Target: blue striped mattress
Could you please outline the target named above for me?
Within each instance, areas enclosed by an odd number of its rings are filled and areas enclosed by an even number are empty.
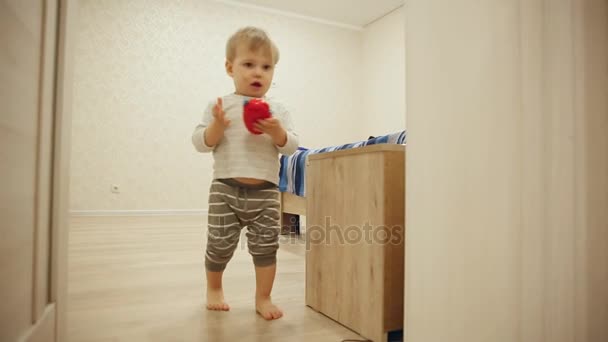
[[[280,175],[279,190],[282,192],[287,192],[304,197],[305,195],[305,171],[306,157],[311,154],[322,153],[355,148],[377,144],[406,144],[407,136],[407,131],[401,131],[390,134],[376,137],[367,140],[336,146],[328,147],[317,149],[308,149],[300,147],[295,153],[290,156],[281,156],[280,165]]]

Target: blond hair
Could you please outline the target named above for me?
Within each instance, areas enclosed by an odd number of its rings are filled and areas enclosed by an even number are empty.
[[[279,60],[279,51],[275,44],[269,37],[264,30],[254,27],[246,27],[240,29],[230,37],[226,45],[226,58],[228,61],[233,62],[236,55],[237,47],[244,43],[251,51],[257,51],[261,49],[270,54],[274,63],[277,64]]]

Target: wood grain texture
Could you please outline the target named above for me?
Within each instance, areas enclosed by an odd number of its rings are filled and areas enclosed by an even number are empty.
[[[69,259],[69,342],[109,341],[151,342],[180,341],[216,342],[227,341],[303,341],[333,342],[345,339],[360,339],[361,337],[337,323],[305,306],[304,299],[304,241],[294,237],[282,237],[278,256],[277,273],[272,298],[286,313],[279,321],[268,322],[254,312],[255,277],[251,257],[247,251],[246,239],[244,235],[224,275],[225,298],[231,306],[231,311],[226,313],[207,311],[204,307],[205,290],[204,259],[206,219],[198,216],[157,216],[152,217],[78,217],[71,220]]]
[[[1,0],[0,5],[0,64],[0,101],[2,108],[0,119],[0,182],[2,189],[0,193],[0,215],[2,219],[2,237],[0,241],[0,253],[2,281],[0,283],[0,341],[14,341],[31,326],[33,319],[33,269],[36,190],[37,136],[42,20],[42,1],[33,1]]]
[[[36,206],[34,272],[34,292],[32,321],[35,322],[41,317],[50,301],[50,258],[51,242],[50,233],[51,227],[52,169],[55,91],[56,52],[58,13],[58,4],[56,0],[44,0],[41,63],[39,89],[39,105],[37,135],[38,139],[36,193]]]
[[[51,286],[50,293],[51,301],[56,303],[56,341],[67,341],[67,295],[68,243],[70,180],[70,165],[72,126],[72,120],[74,53],[77,34],[79,1],[65,0],[58,0],[59,6],[58,23],[57,70],[56,96],[54,121],[55,125],[53,161],[53,184],[51,240],[53,248],[51,250]]]
[[[502,342],[602,342],[608,340],[608,176],[608,95],[608,2],[601,0],[512,0],[499,2],[415,0],[408,2],[406,10],[408,146],[407,176],[406,339],[411,342]]]
[[[326,153],[322,153],[312,154],[308,156],[308,161],[329,158],[333,158],[350,155],[357,154],[365,154],[373,152],[387,152],[391,151],[396,152],[403,152],[404,150],[403,145],[395,144],[375,144],[361,147],[342,150],[335,151]]]
[[[287,213],[301,215],[306,215],[306,198],[289,193],[285,192],[281,192],[281,208],[282,212]]]
[[[374,341],[384,341],[387,337],[387,331],[401,329],[403,320],[403,308],[404,210],[404,146],[377,145],[362,151],[350,152],[340,151],[324,153],[322,157],[310,158],[307,168],[307,207],[306,302],[309,306]]]
[[[22,342],[43,342],[54,341],[55,336],[56,332],[56,308],[55,304],[45,305],[45,310],[41,312],[41,313],[34,325],[25,333],[19,341]]]

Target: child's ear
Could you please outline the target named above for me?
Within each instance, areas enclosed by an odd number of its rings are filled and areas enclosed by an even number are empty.
[[[227,74],[231,77],[233,76],[233,63],[227,60],[226,59],[225,66]]]

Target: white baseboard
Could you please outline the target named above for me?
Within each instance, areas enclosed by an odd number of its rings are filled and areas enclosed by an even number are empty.
[[[180,215],[187,216],[202,216],[207,215],[208,211],[207,209],[186,209],[184,210],[178,209],[174,210],[74,210],[70,211],[70,215],[75,217],[86,216],[176,216]]]

